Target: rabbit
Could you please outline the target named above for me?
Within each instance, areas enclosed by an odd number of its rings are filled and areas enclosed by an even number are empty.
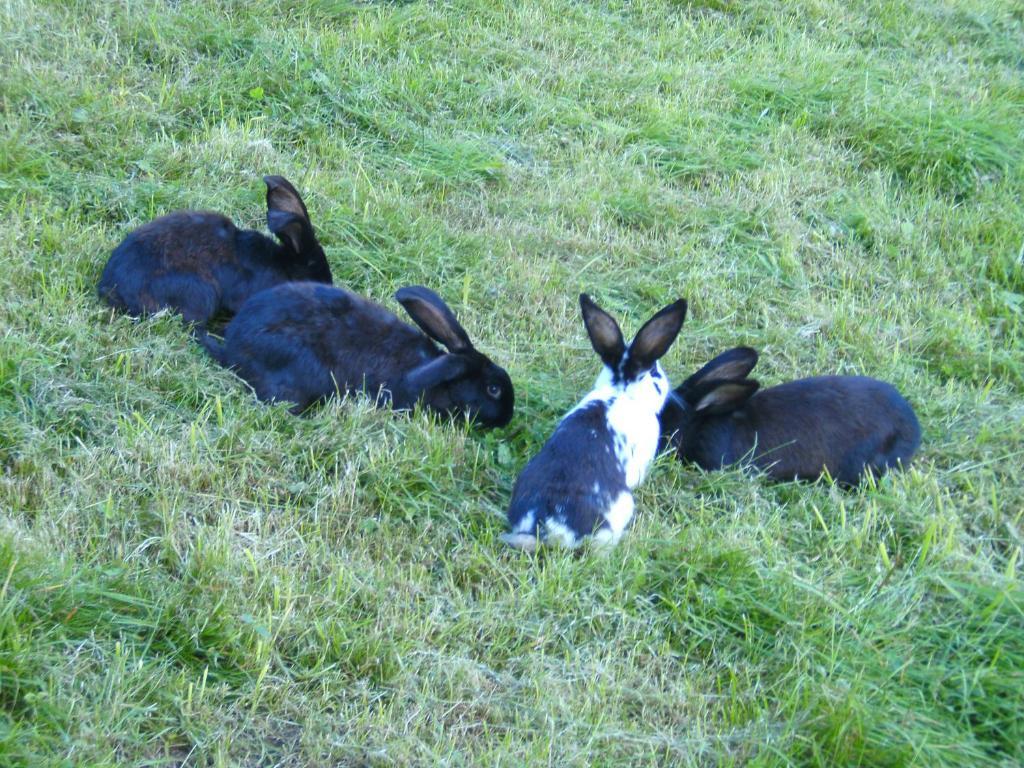
[[[213,357],[248,382],[261,400],[294,402],[293,412],[298,413],[338,392],[363,391],[398,410],[410,409],[420,400],[432,410],[448,416],[463,415],[485,427],[502,427],[512,419],[515,395],[509,374],[476,349],[448,306],[436,293],[422,286],[402,287],[394,296],[429,338],[380,305],[338,287],[309,282],[279,284],[250,298],[226,327],[223,343],[208,337],[202,342]],[[433,341],[441,343],[449,352],[442,352]]]
[[[639,485],[656,454],[659,441],[658,417],[671,386],[658,361],[673,343],[685,319],[687,304],[682,298],[659,311],[641,329],[627,348],[616,321],[585,294],[579,296],[583,319],[593,347],[604,364],[592,391],[567,413],[539,453],[530,460],[516,480],[507,514],[510,531],[501,538],[516,549],[531,550],[547,540],[575,549],[590,535],[599,546],[609,547],[618,543],[634,514],[634,501],[631,490]]]
[[[136,317],[170,307],[198,330],[197,336],[204,336],[207,323],[219,313],[235,314],[249,296],[284,281],[304,280],[331,284],[332,278],[328,263],[311,225],[306,208],[297,190],[282,176],[265,176],[268,228],[280,239],[280,244],[258,231],[238,229],[227,217],[215,212],[183,211],[162,216],[131,232],[112,253],[99,280],[98,293],[113,307]]]
[[[663,440],[676,450],[679,459],[692,462],[709,471],[747,459],[774,480],[813,480],[826,473],[841,486],[855,487],[867,472],[880,477],[887,469],[907,466],[921,441],[920,425],[911,406],[891,384],[864,376],[825,376],[806,378],[759,390],[759,382],[746,378],[759,359],[756,350],[741,346],[722,353],[681,384],[670,395],[660,416]]]

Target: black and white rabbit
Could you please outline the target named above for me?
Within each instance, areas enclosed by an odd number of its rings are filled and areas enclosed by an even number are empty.
[[[283,282],[300,280],[332,283],[332,278],[328,263],[310,222],[304,203],[295,188],[282,176],[265,176],[268,226],[280,243],[257,231],[238,229],[231,220],[219,213],[202,211],[181,211],[162,216],[132,231],[112,253],[99,280],[98,293],[113,307],[136,317],[170,308],[201,329],[218,313],[234,314],[251,295]]]
[[[528,462],[515,483],[508,513],[510,532],[502,537],[507,544],[531,551],[542,540],[552,540],[569,547],[576,547],[589,535],[606,546],[617,543],[633,517],[634,501],[631,491],[641,482],[658,449],[659,433],[658,417],[671,386],[658,361],[677,337],[686,316],[686,300],[679,300],[659,311],[644,325],[627,348],[617,322],[585,295],[579,296],[584,321],[591,343],[604,364],[592,391],[564,417],[541,451]]]
[[[796,380],[759,391],[759,382],[746,378],[758,361],[757,351],[742,346],[722,353],[677,387],[667,401],[660,417],[663,437],[676,450],[679,458],[711,471],[746,459],[775,480],[815,479],[826,473],[842,486],[855,486],[867,471],[878,477],[889,469],[908,465],[921,440],[920,426],[911,406],[892,385],[872,378],[856,376],[823,376]]]
[[[223,343],[208,337],[202,341],[212,356],[248,382],[261,400],[293,402],[296,414],[338,392],[362,391],[397,409],[410,409],[421,399],[428,408],[445,415],[464,415],[487,427],[505,426],[514,414],[514,389],[507,373],[476,349],[448,306],[433,291],[421,286],[403,287],[394,296],[428,337],[380,305],[338,287],[302,282],[282,284],[251,297],[227,326]],[[435,340],[449,350],[445,354],[434,344]]]

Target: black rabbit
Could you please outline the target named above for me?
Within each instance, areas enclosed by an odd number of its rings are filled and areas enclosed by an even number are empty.
[[[678,457],[711,471],[746,459],[775,480],[815,479],[826,473],[842,486],[856,486],[867,471],[878,477],[890,468],[907,467],[920,442],[920,426],[911,406],[892,385],[872,378],[856,376],[823,376],[796,380],[759,391],[759,382],[746,378],[759,359],[755,349],[739,347],[719,355],[673,391],[660,415],[663,440],[676,449]]]
[[[136,317],[168,308],[178,311],[186,322],[194,323],[201,332],[217,313],[234,314],[251,295],[282,282],[301,280],[328,283],[333,282],[326,258],[317,240],[304,203],[295,188],[281,176],[266,176],[268,226],[280,243],[255,230],[239,230],[227,217],[215,212],[183,211],[162,216],[131,232],[113,252],[104,269],[98,285],[99,296],[118,309]]]
[[[362,391],[397,409],[411,409],[420,399],[431,409],[445,415],[463,414],[485,427],[500,427],[511,421],[515,396],[509,375],[476,349],[450,309],[435,293],[421,286],[403,287],[394,296],[423,331],[450,351],[444,354],[428,337],[378,304],[337,287],[308,282],[283,284],[259,293],[247,301],[226,328],[223,344],[208,337],[202,341],[212,356],[248,382],[261,400],[292,402],[297,413],[337,392]]]
[[[540,541],[551,541],[573,549],[591,535],[597,544],[610,547],[618,542],[634,515],[633,489],[642,481],[658,450],[659,432],[658,416],[671,387],[658,361],[672,345],[685,319],[687,302],[680,299],[653,315],[627,347],[617,322],[586,295],[579,296],[586,330],[603,366],[592,391],[566,415],[538,454],[529,461],[515,483],[508,512],[510,532],[501,536],[506,543],[519,549],[534,550]]]

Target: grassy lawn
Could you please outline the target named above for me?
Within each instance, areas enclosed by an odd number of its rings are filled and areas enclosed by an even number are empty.
[[[0,0],[0,766],[511,766],[729,765],[1010,766],[1024,762],[1024,591],[1019,574],[1024,522],[1024,15],[1017,0],[741,0],[522,3],[458,2]],[[372,410],[364,401],[335,402],[305,419],[257,403],[241,382],[206,359],[173,316],[131,321],[100,305],[94,287],[110,250],[133,226],[177,208],[216,209],[263,229],[263,173],[283,173],[302,190],[338,283],[386,303],[399,285],[425,282],[447,298],[480,348],[509,370],[518,390],[514,423],[494,433]],[[916,407],[925,435],[914,469],[851,493],[825,485],[773,485],[741,471],[706,474],[662,456],[638,494],[635,526],[610,556],[518,555],[498,541],[514,476],[593,381],[599,367],[581,325],[576,297],[584,289],[622,320],[627,333],[677,295],[690,299],[690,316],[664,367],[676,381],[729,345],[751,344],[763,354],[754,375],[766,385],[813,373],[864,373],[894,382]]]

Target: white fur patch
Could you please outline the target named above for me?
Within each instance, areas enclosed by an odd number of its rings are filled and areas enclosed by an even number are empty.
[[[575,548],[579,545],[581,541],[569,527],[562,523],[553,519],[549,518],[544,521],[545,541],[556,543],[568,548]]]
[[[507,533],[500,536],[501,540],[510,546],[514,548],[529,552],[536,551],[539,542],[535,536],[523,533]]]
[[[662,373],[658,381],[647,372],[633,382],[618,389],[615,397],[611,398],[607,413],[607,421],[614,434],[613,442],[617,458],[624,472],[627,487],[634,488],[642,481],[650,464],[656,455],[659,437],[658,414],[664,405],[667,395],[662,389],[662,384],[667,388],[667,380]],[[660,364],[654,367],[660,372]]]
[[[531,509],[521,518],[513,530],[513,533],[526,533],[533,535],[535,525],[536,515],[535,510]]]
[[[595,533],[594,540],[613,545],[618,543],[633,517],[635,506],[633,497],[630,492],[626,491],[620,494],[604,514],[608,527],[603,527]]]

